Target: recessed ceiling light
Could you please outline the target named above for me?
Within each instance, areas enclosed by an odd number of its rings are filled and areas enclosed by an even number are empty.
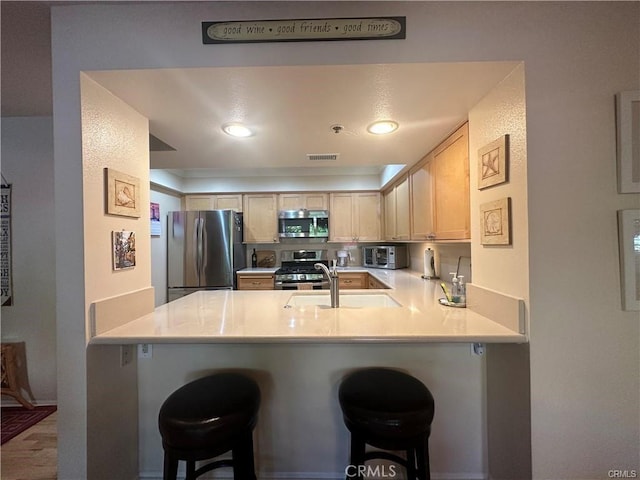
[[[248,128],[241,124],[237,123],[228,123],[222,126],[222,130],[227,134],[234,137],[250,137],[254,133]]]
[[[391,133],[396,130],[397,130],[399,126],[397,122],[390,120],[385,120],[383,121],[378,121],[373,123],[367,127],[367,132],[374,134],[379,135]]]

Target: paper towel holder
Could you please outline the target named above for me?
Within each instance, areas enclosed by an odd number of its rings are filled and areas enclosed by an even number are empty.
[[[422,278],[427,280],[438,279],[439,277],[436,272],[435,263],[435,258],[433,250],[429,248],[424,252],[424,275],[421,276]]]

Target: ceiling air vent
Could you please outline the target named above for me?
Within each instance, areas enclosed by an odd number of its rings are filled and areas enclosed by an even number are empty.
[[[307,160],[314,161],[334,161],[338,159],[339,155],[338,153],[324,153],[320,154],[306,154]]]

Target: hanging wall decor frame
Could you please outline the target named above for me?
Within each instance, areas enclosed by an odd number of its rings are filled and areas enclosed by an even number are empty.
[[[508,197],[480,205],[481,245],[511,245],[511,199]]]
[[[12,263],[12,235],[11,231],[12,201],[11,196],[12,186],[5,181],[3,176],[0,192],[0,278],[1,306],[13,306]]]
[[[106,213],[116,215],[140,218],[140,182],[139,178],[120,172],[110,168],[105,168],[106,193]]]
[[[477,162],[478,168],[478,189],[482,189],[503,183],[508,181],[508,162],[509,136],[505,134],[499,138],[479,149]]]
[[[136,232],[123,230],[121,231],[112,231],[112,238],[113,270],[121,270],[133,268],[136,264],[136,256],[135,233]]]
[[[617,142],[617,161],[618,193],[640,193],[640,90],[622,92],[616,95],[616,120]]]
[[[620,268],[622,309],[628,311],[640,311],[640,209],[618,210],[619,259]]]

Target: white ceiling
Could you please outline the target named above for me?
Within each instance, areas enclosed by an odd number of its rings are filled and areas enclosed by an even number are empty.
[[[467,113],[484,95],[516,66],[515,62],[348,65],[207,68],[85,72],[95,80],[149,119],[151,133],[177,150],[151,153],[151,167],[172,170],[183,176],[233,176],[261,173],[315,174],[328,170],[356,174],[379,172],[385,164],[413,164],[467,118]],[[368,124],[381,119],[393,119],[400,123],[400,129],[388,136],[376,136],[365,132]],[[242,139],[232,138],[222,132],[221,125],[227,122],[243,122],[255,131],[255,136]],[[339,153],[338,161],[308,161],[306,154]],[[331,127],[336,124],[344,125],[344,130],[336,135]]]

